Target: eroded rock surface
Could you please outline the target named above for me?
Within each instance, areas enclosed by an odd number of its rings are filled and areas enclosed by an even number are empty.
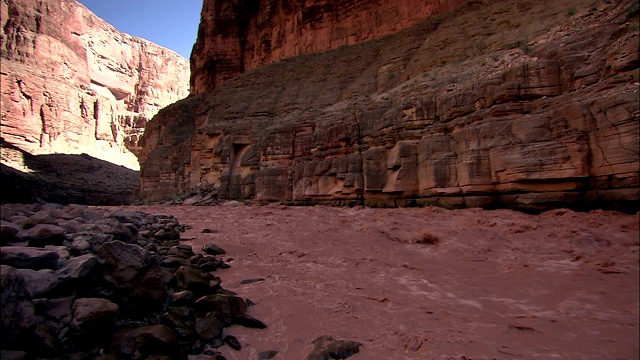
[[[0,3],[1,26],[0,31],[2,137],[8,142],[31,154],[62,153],[87,153],[98,158],[137,169],[139,164],[132,152],[137,152],[137,142],[147,122],[159,109],[188,95],[189,64],[187,60],[172,51],[145,40],[122,33],[96,16],[81,4],[73,0],[53,1],[5,0]],[[3,148],[2,162],[14,162],[21,166],[20,159],[11,158],[20,155]]]
[[[204,81],[215,88],[196,90],[200,93],[166,108],[151,121],[142,140],[140,196],[156,202],[190,192],[189,203],[211,203],[219,199],[274,201],[293,203],[360,204],[376,206],[403,206],[436,204],[447,207],[509,207],[532,211],[561,206],[614,208],[635,211],[638,205],[639,131],[637,4],[632,1],[600,3],[584,0],[564,2],[524,1],[474,1],[438,16],[429,17],[393,35],[321,53],[288,58],[243,72],[227,72],[229,79]],[[221,41],[211,16],[204,21],[198,44]],[[291,45],[308,35],[304,26],[288,32],[282,23],[270,27],[292,35]],[[211,47],[195,47],[191,66],[214,53]],[[226,61],[212,62],[220,75]],[[220,47],[220,56],[241,56]],[[334,16],[314,8],[323,20]],[[271,51],[282,55],[294,46]],[[196,88],[199,74],[194,72]]]
[[[270,1],[268,5],[255,0],[204,0],[198,38],[191,57],[191,67],[192,73],[190,90],[192,94],[208,93],[224,82],[250,69],[286,58],[306,54],[317,53],[382,37],[408,27],[425,18],[450,9],[464,1],[454,0],[356,1],[352,0],[335,2],[323,0],[302,1],[296,0],[282,0]]]

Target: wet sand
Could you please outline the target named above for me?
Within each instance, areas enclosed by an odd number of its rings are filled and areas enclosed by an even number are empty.
[[[532,215],[506,210],[487,211],[478,209],[448,210],[437,208],[392,209],[264,206],[243,206],[232,202],[216,207],[168,206],[135,206],[136,211],[173,215],[190,228],[182,235],[183,243],[192,245],[196,253],[206,243],[214,243],[225,249],[231,268],[217,271],[223,286],[256,303],[248,313],[269,325],[263,330],[234,326],[225,329],[225,334],[236,335],[243,347],[239,352],[226,347],[219,348],[228,359],[256,359],[260,351],[277,350],[276,359],[303,359],[312,349],[311,341],[322,334],[363,343],[361,351],[349,359],[639,359],[639,216],[603,211],[578,213],[563,209]],[[247,279],[265,279],[242,284]],[[206,227],[213,233],[201,233]]]

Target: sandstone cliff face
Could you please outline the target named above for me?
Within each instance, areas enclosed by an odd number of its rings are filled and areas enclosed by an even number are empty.
[[[57,153],[86,153],[105,160],[137,169],[138,161],[133,153],[138,151],[137,143],[147,121],[161,108],[188,95],[188,61],[173,52],[143,39],[121,33],[74,0],[2,0],[0,4],[1,26],[0,32],[2,137],[5,141],[33,154]],[[3,151],[3,162],[11,156]]]
[[[140,196],[158,201],[197,187],[214,187],[220,199],[249,199],[307,204],[313,203],[400,206],[434,204],[451,207],[476,206],[488,207],[507,206],[533,211],[556,206],[615,206],[638,209],[639,126],[638,71],[638,11],[634,1],[620,1],[609,4],[580,0],[562,2],[522,1],[471,1],[441,16],[431,17],[393,35],[323,53],[295,57],[259,67],[222,83],[208,96],[193,96],[158,113],[143,138]],[[193,127],[193,132],[176,137],[171,131]],[[191,143],[175,151],[174,144]]]
[[[399,1],[377,0],[360,1],[356,0],[272,0],[261,2],[257,0],[204,0],[198,38],[191,57],[191,94],[199,94],[211,92],[223,82],[249,69],[289,57],[320,52],[379,38],[408,27],[423,19],[450,9],[463,0],[407,0]]]

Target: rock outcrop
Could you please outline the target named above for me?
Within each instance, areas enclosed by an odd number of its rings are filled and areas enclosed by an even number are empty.
[[[340,1],[314,0],[310,1],[290,0],[274,0],[265,5],[256,0],[204,0],[197,40],[191,58],[191,94],[209,93],[225,81],[247,70],[289,57],[320,52],[379,38],[406,28],[427,17],[441,13],[452,8],[464,0],[416,0],[394,1],[380,0],[358,1],[354,0]]]
[[[636,211],[638,207],[639,128],[638,71],[638,7],[635,1],[598,2],[579,0],[565,2],[525,1],[469,1],[451,11],[425,19],[395,34],[321,53],[291,57],[243,72],[222,72],[230,78],[199,80],[199,52],[192,54],[192,88],[197,94],[166,108],[151,121],[142,139],[140,196],[149,200],[160,200],[199,188],[212,188],[220,199],[247,199],[305,204],[362,204],[376,206],[403,206],[435,204],[450,207],[479,206],[487,208],[505,206],[533,211],[556,206],[589,207],[611,207]],[[211,18],[204,18],[195,51],[203,43],[223,40]],[[221,46],[219,57],[240,55]],[[274,22],[263,26],[281,30],[286,26]],[[304,28],[296,28],[298,38],[305,38]],[[215,2],[222,9],[234,2]],[[256,64],[263,60],[246,60],[245,64]],[[224,62],[213,62],[216,72]],[[316,15],[323,20],[334,15]]]
[[[145,124],[160,109],[188,95],[189,67],[188,61],[172,51],[145,40],[122,33],[96,16],[81,4],[73,0],[54,1],[4,0],[0,2],[0,16],[2,20],[0,31],[2,137],[9,143],[35,155],[57,152],[78,154],[83,153],[137,170],[139,166],[135,155],[138,139],[144,130]]]

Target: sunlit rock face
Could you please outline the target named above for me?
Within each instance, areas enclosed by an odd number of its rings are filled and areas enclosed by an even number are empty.
[[[172,51],[145,40],[122,33],[95,15],[78,2],[70,0],[5,0],[0,3],[1,26],[0,31],[2,136],[7,142],[33,154],[60,153],[87,153],[96,157],[135,169],[139,167],[135,153],[139,150],[137,143],[147,122],[159,109],[188,95],[189,71],[188,61]],[[8,161],[12,156],[3,152],[3,161]]]
[[[413,23],[377,39],[339,47],[325,52],[297,51],[298,55],[256,66],[272,52],[237,53],[238,46],[227,47],[236,33],[220,31],[246,26],[250,34],[252,20],[233,18],[235,2],[217,1],[205,2],[199,37],[192,56],[192,90],[198,94],[164,109],[150,122],[142,140],[140,196],[157,201],[195,189],[214,189],[220,199],[247,199],[308,204],[361,204],[377,206],[401,206],[435,204],[450,207],[510,207],[535,211],[558,206],[638,209],[639,124],[637,7],[633,1],[594,4],[585,0],[562,1],[515,1],[473,1]],[[319,24],[291,28],[272,17],[258,28],[281,39],[311,39],[324,19],[353,19],[344,24],[334,23],[333,29],[348,28],[356,15],[346,16],[352,10],[360,14],[381,6],[382,2],[362,2],[334,13],[316,13]],[[301,15],[310,12],[296,2],[274,2],[252,9],[256,14],[301,6]],[[206,73],[198,62],[214,54],[218,58]],[[281,45],[274,60],[296,47]],[[235,62],[220,59],[242,59],[243,66],[222,67]],[[218,18],[208,14],[213,11],[232,14]]]

